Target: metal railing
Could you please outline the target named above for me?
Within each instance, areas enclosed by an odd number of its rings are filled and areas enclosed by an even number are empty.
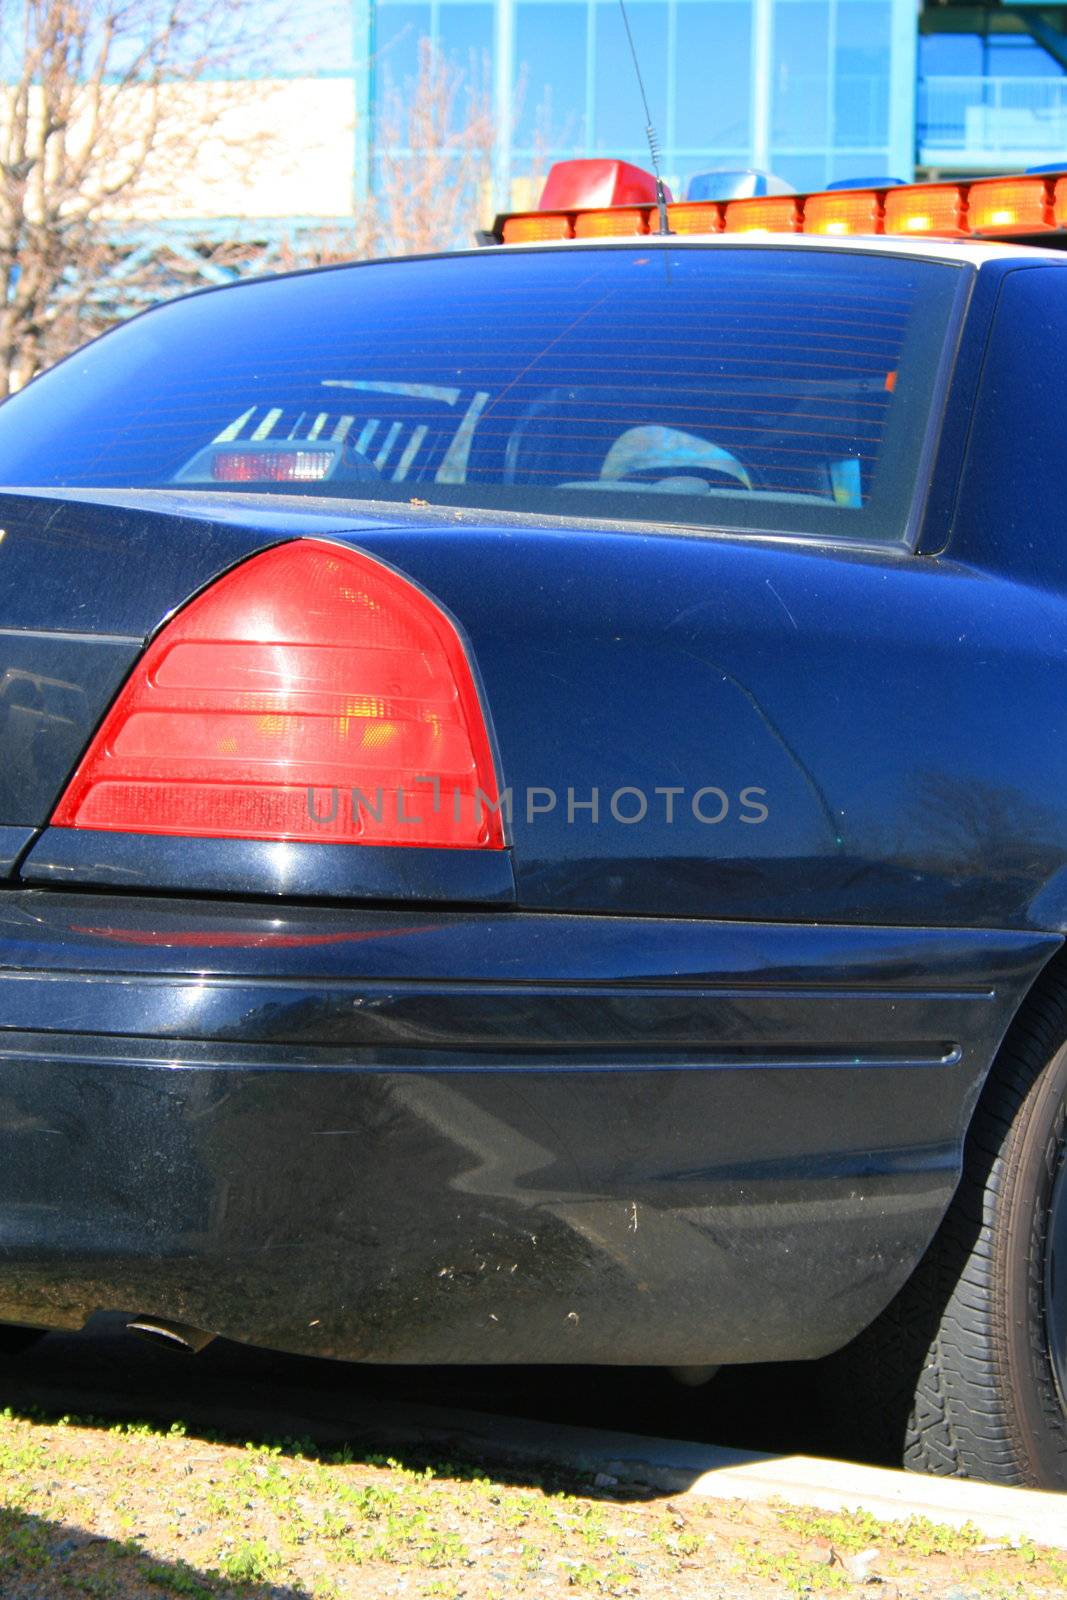
[[[937,77],[920,78],[918,89],[917,136],[920,162],[932,166],[954,164],[975,166],[1067,158],[1067,77]]]

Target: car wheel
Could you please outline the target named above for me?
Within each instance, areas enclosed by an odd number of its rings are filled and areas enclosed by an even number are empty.
[[[1067,984],[1057,972],[1045,975],[1009,1033],[971,1122],[960,1188],[934,1241],[912,1278],[876,1324],[823,1368],[824,1392],[838,1418],[834,1443],[840,1446],[859,1416],[874,1454],[917,1471],[1053,1489],[1067,1486]]]

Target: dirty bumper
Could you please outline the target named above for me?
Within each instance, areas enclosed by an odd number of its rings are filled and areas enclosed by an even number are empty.
[[[168,1317],[240,1340],[300,1352],[384,1361],[706,1363],[817,1356],[847,1341],[887,1303],[923,1252],[956,1186],[966,1120],[1015,1006],[1059,940],[1025,933],[746,925],[690,921],[241,905],[12,891],[0,906],[0,1319],[74,1327],[101,1308]]]

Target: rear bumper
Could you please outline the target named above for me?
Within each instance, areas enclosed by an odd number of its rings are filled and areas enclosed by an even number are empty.
[[[516,914],[283,908],[17,891],[0,896],[0,1319],[72,1327],[100,1308],[166,1316],[234,1338],[294,1351],[385,1361],[736,1362],[820,1355],[851,1338],[886,1304],[922,1253],[955,1188],[968,1113],[1018,1000],[1060,941],[1035,934],[725,924]]]

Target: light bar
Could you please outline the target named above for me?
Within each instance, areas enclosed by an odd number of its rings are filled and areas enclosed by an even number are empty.
[[[1067,177],[1060,177],[1055,183],[1053,195],[1053,217],[1054,225],[1058,228],[1067,228]]]
[[[810,196],[804,201],[803,218],[803,232],[830,235],[874,234],[881,231],[882,208],[878,192],[850,191],[846,192],[829,192]]]
[[[725,221],[724,232],[799,232],[801,228],[801,215],[798,205],[798,198],[794,196],[779,196],[729,201],[724,208]]]
[[[648,233],[647,213],[644,209],[620,207],[606,209],[578,212],[574,221],[574,234],[576,238],[635,235]]]
[[[712,201],[676,202],[668,206],[668,226],[671,231],[679,234],[702,233],[720,233],[724,225],[721,204]]]
[[[884,229],[887,234],[901,234],[915,236],[931,235],[957,237],[966,234],[966,191],[957,184],[902,186],[885,195]]]
[[[804,195],[767,195],[722,201],[704,200],[667,204],[669,230],[680,235],[704,233],[800,233],[829,236],[890,235],[919,238],[1024,239],[1067,233],[1067,165],[1061,172],[978,179],[961,183],[912,184],[817,192]],[[498,218],[490,238],[513,244],[539,239],[628,237],[660,231],[655,205],[584,206],[573,202],[553,212],[521,213]]]
[[[968,196],[968,221],[971,232],[1001,236],[1041,232],[1052,225],[1045,178],[1035,176],[979,181],[970,185]]]
[[[793,186],[772,174],[756,168],[743,169],[717,169],[694,175],[687,184],[685,195],[687,201],[715,201],[724,202],[735,199],[762,197],[795,193]]]
[[[504,244],[564,239],[573,237],[573,229],[569,216],[538,213],[511,217],[504,221],[502,233]]]
[[[601,209],[626,205],[655,204],[657,197],[655,175],[626,162],[602,158],[583,158],[554,163],[549,171],[538,206],[539,211],[554,210]]]

